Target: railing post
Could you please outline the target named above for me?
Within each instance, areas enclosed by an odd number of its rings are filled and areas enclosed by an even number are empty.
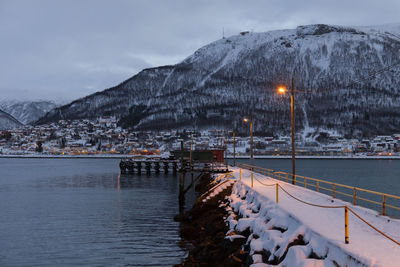
[[[356,197],[357,199],[357,194],[356,189],[354,186],[353,193],[353,204],[356,205],[357,204]]]
[[[275,172],[273,172],[273,177],[271,178],[275,179]]]
[[[333,183],[333,191],[332,189],[333,198],[335,198],[335,183]]]
[[[296,175],[293,175],[292,173],[293,180],[293,184],[296,185]]]
[[[384,215],[385,217],[386,213],[386,195],[383,195],[382,208],[382,215]]]
[[[349,242],[349,234],[348,223],[349,225],[348,218],[348,207],[346,206],[344,207],[345,211],[344,209],[345,213],[345,244],[348,244]]]
[[[307,188],[307,180],[305,176],[304,179],[304,187]]]
[[[251,187],[253,187],[253,172],[251,172]]]
[[[319,181],[317,179],[316,183],[316,187],[318,193],[319,191]]]
[[[279,185],[280,184],[276,183],[276,203],[280,202],[279,201]]]
[[[288,173],[286,173],[286,183],[288,183]]]

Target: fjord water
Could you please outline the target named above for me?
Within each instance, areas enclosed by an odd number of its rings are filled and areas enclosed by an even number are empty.
[[[0,266],[73,266],[77,265],[96,266],[122,265],[147,266],[172,265],[180,262],[186,253],[179,245],[179,223],[173,221],[173,217],[179,212],[178,197],[180,179],[172,174],[119,175],[119,160],[111,159],[9,159],[1,158],[0,163]],[[195,197],[194,191],[190,190],[187,194],[187,207]]]
[[[296,174],[343,184],[395,195],[400,195],[400,160],[390,160],[384,159],[380,160],[358,159],[296,159]],[[280,171],[291,173],[291,159],[254,159],[254,165]],[[238,159],[237,162],[250,164],[250,159]]]

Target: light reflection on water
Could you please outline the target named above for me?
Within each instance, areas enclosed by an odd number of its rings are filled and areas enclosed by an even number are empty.
[[[181,258],[187,253],[179,247],[179,224],[173,221],[173,216],[179,212],[178,202],[179,180],[175,175],[156,174],[136,176],[124,175],[120,176],[118,172],[118,160],[106,159],[0,159],[0,266],[13,266],[96,265],[138,265],[145,266],[170,265],[179,263]],[[193,190],[189,190],[187,203],[191,204],[195,197]]]

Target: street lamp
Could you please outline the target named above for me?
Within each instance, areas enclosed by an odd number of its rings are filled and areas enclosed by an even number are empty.
[[[294,114],[294,89],[294,79],[292,76],[292,85],[290,90],[291,96],[291,137],[292,157],[292,176],[293,174],[292,183],[295,184],[296,184],[295,177],[295,133]],[[278,93],[283,94],[284,94],[289,90],[285,89],[287,88],[283,86],[278,88]]]
[[[250,161],[252,165],[253,163],[253,117],[252,115],[250,120],[248,118],[244,118],[243,121],[246,123],[250,121],[250,132],[251,137],[250,144]]]
[[[309,91],[295,90],[294,83],[294,79],[292,76],[292,81],[290,90],[291,98],[291,137],[292,157],[292,172],[293,178],[291,183],[296,184],[295,171],[295,132],[294,113],[294,101],[295,103],[294,94],[295,92],[302,93],[311,93],[311,91]],[[286,94],[288,91],[286,87],[285,86],[281,86],[276,90],[281,94]]]

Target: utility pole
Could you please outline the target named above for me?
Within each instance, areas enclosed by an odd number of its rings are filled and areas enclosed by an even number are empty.
[[[227,169],[228,164],[227,157],[227,142],[226,133],[224,136],[224,145],[225,143],[224,150],[224,161]]]
[[[190,142],[190,163],[192,163],[192,139]]]
[[[233,165],[236,166],[236,154],[235,149],[236,145],[235,136],[235,131],[233,131]]]
[[[185,142],[181,141],[181,171],[185,170],[184,169],[184,143]]]
[[[253,115],[251,115],[250,127],[251,137],[250,143],[251,141],[250,147],[251,145],[250,149],[251,151],[250,150],[251,155],[250,153],[250,160],[252,165],[253,163],[253,157],[254,159],[253,150]]]
[[[181,141],[181,170],[179,184],[179,209],[180,213],[183,213],[184,209],[184,201],[185,203],[184,190],[185,173],[184,164],[184,143],[185,142]]]
[[[251,114],[250,123],[250,164],[253,164],[253,156],[254,158],[253,151],[253,119],[254,121],[253,117],[253,113]],[[246,122],[246,124],[249,120],[248,118],[244,118],[244,122]]]
[[[295,173],[295,129],[294,110],[294,100],[295,102],[294,95],[294,77],[292,76],[291,95],[291,137],[292,155],[292,176],[293,174],[292,180],[292,184],[296,184]]]

